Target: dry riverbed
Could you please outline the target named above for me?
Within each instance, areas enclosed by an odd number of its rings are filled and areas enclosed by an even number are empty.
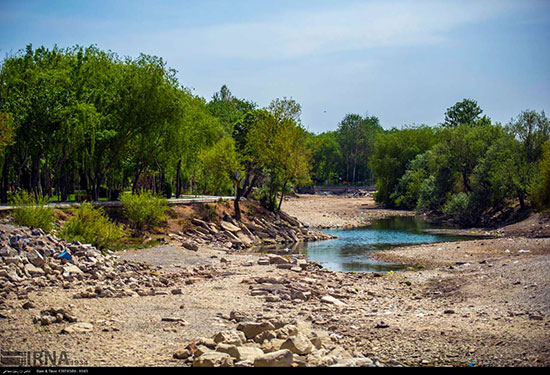
[[[511,237],[422,245],[385,251],[376,255],[379,259],[402,262],[412,266],[407,270],[384,274],[366,274],[331,272],[299,260],[286,262],[260,254],[229,251],[204,244],[196,251],[187,250],[175,241],[155,248],[119,252],[115,255],[130,262],[147,262],[154,271],[152,275],[169,281],[164,285],[158,284],[154,293],[106,298],[74,298],[75,294],[89,287],[87,280],[76,281],[63,287],[32,288],[23,294],[11,294],[3,301],[0,321],[1,349],[26,351],[65,350],[70,360],[83,362],[90,366],[191,366],[192,360],[172,358],[177,349],[201,338],[211,338],[220,331],[237,328],[240,315],[249,320],[275,319],[284,315],[302,332],[313,332],[326,339],[317,357],[310,354],[297,356],[295,364],[319,365],[328,358],[339,363],[347,358],[369,358],[373,364],[395,366],[547,366],[550,362],[550,237],[522,237],[517,225]],[[371,198],[351,198],[302,195],[284,202],[283,210],[314,227],[359,226],[375,218],[393,215],[394,211],[377,209]],[[70,310],[79,323],[88,323],[82,331],[66,330],[72,323],[64,321],[46,325],[32,323],[38,311],[49,308]],[[543,229],[548,222],[540,221],[536,223]],[[21,308],[30,301],[34,308]],[[248,343],[252,347],[262,346]]]

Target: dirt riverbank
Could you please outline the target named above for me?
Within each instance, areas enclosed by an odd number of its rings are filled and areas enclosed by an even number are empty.
[[[402,262],[411,266],[408,270],[384,274],[362,274],[332,272],[315,267],[280,267],[277,263],[263,262],[264,254],[230,251],[202,244],[196,252],[183,248],[178,241],[170,241],[165,245],[148,249],[117,252],[121,260],[145,262],[156,268],[155,273],[171,281],[170,285],[150,295],[115,298],[73,298],[76,293],[88,287],[87,282],[75,282],[67,288],[32,288],[22,295],[10,294],[3,304],[0,321],[1,349],[27,351],[66,350],[69,359],[91,366],[189,366],[192,362],[173,358],[174,351],[179,347],[200,338],[208,338],[222,330],[235,328],[238,322],[231,317],[239,314],[255,318],[283,316],[296,320],[298,325],[329,336],[326,352],[343,347],[342,357],[367,357],[380,366],[549,366],[550,357],[550,238],[521,236],[520,226],[515,226],[514,236],[408,247],[377,253],[379,259]],[[283,210],[314,227],[359,226],[375,218],[410,213],[376,209],[371,198],[303,196],[284,201]],[[37,311],[50,308],[69,308],[79,321],[89,323],[90,331],[60,334],[66,323],[43,325],[31,323]],[[331,296],[337,303],[327,303],[322,296]],[[35,308],[21,308],[29,300]],[[537,221],[543,230],[549,222]]]

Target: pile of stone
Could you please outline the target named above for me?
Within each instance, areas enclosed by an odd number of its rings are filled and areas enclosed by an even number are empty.
[[[265,296],[266,302],[292,301],[297,302],[307,301],[313,299],[323,302],[341,306],[347,305],[338,299],[327,294],[327,289],[322,285],[316,285],[305,280],[295,279],[291,279],[280,277],[260,277],[255,279],[250,288],[250,295],[255,296]],[[338,297],[348,298],[347,294]]]
[[[33,316],[33,323],[37,324],[38,323],[42,325],[48,325],[56,323],[68,322],[72,323],[77,321],[76,316],[72,312],[67,309],[62,308],[58,309],[50,308],[41,311],[40,313]]]
[[[224,248],[238,250],[261,245],[288,244],[328,239],[334,237],[323,233],[311,231],[295,218],[283,212],[276,214],[270,213],[266,218],[255,218],[240,222],[227,215],[217,223],[200,220],[195,218],[191,219],[194,228],[187,230],[179,236],[173,238],[181,241],[183,247],[194,251],[198,250],[198,245],[205,243],[212,243]]]
[[[14,292],[17,298],[24,298],[30,292],[44,287],[85,288],[85,290],[75,294],[75,298],[110,297],[117,297],[156,294],[156,288],[163,288],[173,285],[173,281],[157,276],[153,267],[145,264],[122,261],[110,254],[104,254],[92,245],[75,242],[71,243],[48,234],[40,229],[33,229],[8,225],[0,225],[0,301]],[[65,257],[59,256],[65,253]]]
[[[173,358],[183,360],[194,367],[307,367],[337,366],[354,367],[373,367],[380,364],[358,353],[350,353],[335,343],[331,337],[325,333],[315,332],[301,325],[297,324],[295,320],[287,320],[279,317],[275,318],[259,318],[254,321],[236,311],[230,314],[239,322],[236,329],[229,329],[217,333],[211,338],[202,338],[179,347],[173,354]]]

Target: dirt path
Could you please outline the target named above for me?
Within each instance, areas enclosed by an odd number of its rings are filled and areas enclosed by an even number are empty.
[[[32,351],[65,350],[70,360],[93,366],[187,366],[186,362],[171,357],[177,347],[199,337],[209,337],[225,328],[235,328],[236,322],[228,318],[233,310],[251,316],[286,316],[329,334],[334,344],[342,346],[352,355],[368,357],[388,365],[429,366],[549,366],[550,360],[550,238],[511,237],[415,246],[377,253],[378,258],[414,265],[413,269],[388,274],[362,274],[331,272],[313,267],[302,270],[279,269],[275,264],[259,265],[258,260],[263,254],[230,253],[205,246],[194,252],[173,244],[152,248],[117,253],[121,259],[146,262],[160,267],[159,274],[178,281],[158,295],[117,298],[74,299],[73,295],[87,285],[77,285],[70,289],[37,289],[29,292],[27,299],[7,299],[0,320],[1,349]],[[291,214],[313,226],[323,226],[331,222],[340,226],[355,225],[369,219],[390,215],[388,210],[363,210],[371,201],[364,198],[351,199],[311,196],[290,199],[282,206]],[[339,299],[344,305],[325,304],[319,298],[275,300],[264,294],[252,295],[261,277],[279,278],[320,295],[327,294]],[[42,326],[31,323],[36,311],[49,307],[71,309],[80,322],[93,323],[92,333],[61,334],[63,323]],[[29,299],[36,307],[30,310],[20,308]]]

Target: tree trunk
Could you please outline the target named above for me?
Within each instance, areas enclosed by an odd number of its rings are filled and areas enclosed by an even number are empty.
[[[524,195],[525,195],[523,191],[519,190],[517,192],[519,201],[520,203],[520,208],[523,210],[525,207],[525,199]]]
[[[463,172],[462,174],[463,180],[463,182],[464,186],[467,191],[467,192],[471,192],[472,190],[470,186],[467,174]]]
[[[286,182],[285,182],[282,189],[281,194],[281,195],[278,206],[277,210],[280,212],[281,210],[281,208],[284,197],[287,184]]]
[[[7,202],[7,193],[9,189],[8,170],[9,172],[9,158],[5,158],[2,170],[1,185],[0,194],[0,199],[1,203],[6,204]]]
[[[64,203],[67,199],[67,176],[66,172],[65,163],[64,162],[61,166],[60,178],[59,185],[60,200]]]
[[[181,158],[178,162],[177,168],[176,181],[176,199],[178,199],[181,194]]]

